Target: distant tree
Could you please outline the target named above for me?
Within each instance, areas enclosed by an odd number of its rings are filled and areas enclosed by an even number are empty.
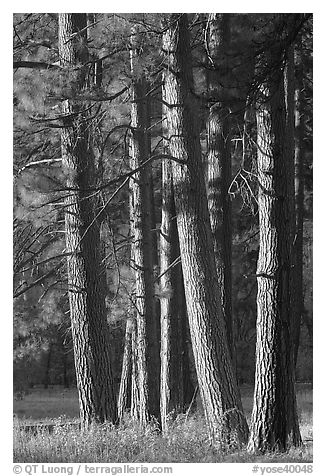
[[[197,115],[195,104],[188,25],[187,14],[172,14],[168,16],[163,35],[164,74],[163,83],[163,100],[167,106],[167,127],[170,152],[174,159],[172,169],[178,232],[191,336],[199,385],[210,438],[220,447],[232,441],[237,445],[244,443],[247,438],[247,425],[238,396],[237,385],[227,342],[225,322],[222,314],[215,262],[212,233],[210,227],[209,216],[199,138],[199,131],[195,123]]]
[[[105,277],[101,263],[99,227],[96,218],[93,199],[89,189],[94,186],[95,178],[94,152],[92,146],[92,123],[97,120],[94,106],[79,99],[72,99],[63,100],[61,114],[63,126],[61,132],[63,168],[66,178],[65,215],[66,249],[69,254],[67,261],[68,273],[68,287],[76,372],[82,424],[86,426],[93,422],[116,421],[117,417],[116,399],[113,386],[109,352],[109,337],[105,303]],[[87,23],[86,14],[59,14],[59,47],[60,63],[64,71],[70,73],[70,86],[74,88],[76,94],[84,92],[87,88],[88,73]]]

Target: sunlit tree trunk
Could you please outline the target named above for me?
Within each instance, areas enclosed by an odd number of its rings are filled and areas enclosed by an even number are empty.
[[[116,400],[113,387],[109,353],[109,334],[106,314],[104,274],[101,259],[99,226],[95,218],[94,203],[88,188],[94,186],[95,180],[94,155],[92,148],[91,106],[73,98],[64,101],[62,105],[63,126],[61,134],[63,169],[66,180],[65,216],[66,250],[69,254],[67,261],[68,269],[68,287],[77,383],[82,424],[86,426],[93,422],[116,421]],[[88,54],[86,29],[86,14],[59,14],[59,52],[61,65],[67,73],[72,72],[76,93],[81,94],[87,86],[87,68]]]
[[[297,236],[296,213],[295,180],[295,82],[294,59],[294,46],[292,45],[288,48],[284,73],[284,82],[285,104],[286,117],[285,150],[287,167],[288,187],[289,223],[288,237],[289,241],[290,263],[290,281],[289,290],[291,322],[292,328],[291,334],[293,342],[294,362],[296,362],[296,356],[299,343],[299,332],[301,323],[300,300],[299,292],[302,292],[302,284],[300,288],[297,264],[299,257],[297,253],[298,251],[296,244]]]
[[[132,335],[134,331],[134,319],[131,317],[129,317],[126,323],[124,349],[122,365],[120,384],[118,402],[118,416],[120,421],[122,420],[125,412],[131,405],[131,389],[132,367]]]
[[[258,201],[260,232],[260,244],[257,268],[257,324],[256,367],[254,398],[248,451],[286,450],[290,444],[298,445],[301,441],[297,413],[294,378],[293,344],[291,331],[292,327],[290,309],[290,244],[291,227],[289,213],[290,209],[289,170],[287,147],[285,134],[286,128],[286,113],[283,74],[281,69],[268,75],[266,82],[261,86],[259,102],[257,106],[257,149],[259,192]],[[264,60],[271,65],[281,64],[281,47],[277,42],[274,48],[265,53]]]
[[[232,317],[232,274],[231,270],[232,244],[231,213],[231,203],[228,191],[231,179],[230,130],[229,123],[228,84],[227,57],[230,38],[230,15],[213,13],[208,16],[207,35],[207,44],[208,68],[207,75],[210,106],[207,123],[208,147],[207,152],[208,204],[213,235],[215,257],[219,284],[221,292],[221,306],[226,325],[228,342],[232,358],[234,358],[233,322]]]
[[[167,125],[170,153],[174,157],[172,171],[179,240],[190,330],[200,391],[210,438],[220,448],[232,442],[237,446],[247,440],[247,425],[238,396],[235,375],[227,342],[226,326],[221,309],[221,301],[216,270],[212,235],[211,231],[197,123],[198,114],[193,93],[193,80],[187,14],[170,14],[163,35],[163,53],[165,60],[163,99],[167,107]]]
[[[137,322],[135,318],[134,324],[131,335],[131,415],[133,419],[138,421],[140,418],[140,412],[139,397],[140,393],[139,388],[138,369],[137,360]]]
[[[131,417],[135,420],[139,420],[139,400],[137,356],[137,323],[136,316],[137,312],[136,307],[135,290],[133,286],[130,298],[130,309],[133,316],[133,324],[130,337],[131,339],[131,353],[130,357],[131,361],[131,409],[130,407]],[[129,212],[130,234],[131,239],[130,246],[130,266],[131,272],[135,273],[136,269],[134,265],[133,251],[135,242],[134,237],[135,232],[134,229],[134,205],[133,184],[129,181]],[[133,159],[130,147],[130,166],[133,167]]]

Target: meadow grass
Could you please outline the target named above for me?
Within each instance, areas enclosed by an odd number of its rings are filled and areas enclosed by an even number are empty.
[[[16,417],[14,421],[14,462],[27,463],[73,463],[77,462],[90,463],[195,463],[236,462],[240,463],[261,462],[305,463],[312,461],[312,390],[297,392],[301,430],[304,444],[301,448],[292,448],[286,453],[281,454],[275,453],[260,455],[248,455],[245,449],[222,454],[209,445],[203,416],[200,410],[187,418],[182,414],[171,424],[168,433],[163,436],[158,432],[154,423],[143,431],[128,417],[119,427],[115,428],[110,425],[97,425],[86,431],[82,431],[68,424],[77,420],[78,406],[75,393],[68,391],[66,397],[57,392],[52,392],[51,398],[41,391],[27,396],[25,401],[15,403]],[[26,422],[35,423],[40,420],[55,423],[52,434],[43,429],[35,434],[26,433],[22,428]],[[247,393],[243,391],[243,402],[245,415],[249,418],[252,404],[252,389],[248,389]],[[55,413],[55,399],[58,400],[58,411],[65,407],[65,416],[50,418],[46,410],[48,400],[51,413]]]
[[[60,387],[54,387],[46,389],[40,388],[33,389],[21,400],[14,400],[13,405],[13,411],[17,418],[32,422],[46,421],[63,416],[69,419],[79,417],[79,409],[77,389],[64,389]]]

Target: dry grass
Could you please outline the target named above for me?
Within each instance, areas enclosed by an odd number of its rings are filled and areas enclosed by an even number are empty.
[[[43,462],[54,463],[72,463],[76,462],[93,463],[101,462],[112,463],[123,463],[127,462],[140,463],[162,463],[237,462],[271,462],[304,463],[312,461],[312,442],[308,441],[299,449],[293,448],[284,454],[247,455],[246,450],[221,454],[209,445],[207,438],[203,416],[198,412],[187,419],[182,414],[172,423],[168,434],[163,437],[153,423],[145,431],[141,431],[136,424],[127,419],[118,429],[108,425],[95,426],[91,429],[82,433],[77,429],[70,426],[56,426],[51,434],[47,431],[42,431],[33,436],[20,429],[26,421],[35,422],[40,419],[56,423],[71,422],[78,412],[77,396],[71,391],[64,395],[58,391],[46,396],[42,390],[26,397],[23,401],[15,402],[15,410],[18,417],[23,416],[29,420],[15,418],[14,429],[14,462],[37,463]],[[312,391],[307,389],[298,390],[298,402],[302,435],[305,440],[312,440]],[[252,403],[252,390],[243,391],[243,402],[246,415],[249,416]],[[48,415],[63,410],[66,416],[50,420]]]

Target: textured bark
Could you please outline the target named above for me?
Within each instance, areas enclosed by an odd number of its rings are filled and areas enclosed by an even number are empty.
[[[232,358],[235,362],[235,354],[233,334],[232,309],[232,274],[231,270],[232,242],[231,217],[231,203],[228,191],[231,179],[230,133],[227,82],[228,78],[227,63],[227,50],[230,39],[230,15],[211,13],[208,19],[208,56],[210,62],[208,72],[208,92],[211,105],[207,122],[208,145],[207,156],[208,164],[207,168],[208,186],[208,204],[213,235],[215,258],[219,285],[221,292],[221,306],[226,325],[228,342]]]
[[[109,355],[109,335],[106,317],[104,272],[101,265],[99,228],[95,219],[94,206],[92,199],[87,192],[88,188],[94,185],[94,155],[92,149],[92,140],[89,105],[72,100],[63,101],[62,112],[65,117],[61,134],[63,169],[66,179],[66,186],[69,190],[65,200],[66,251],[70,254],[67,261],[70,311],[78,392],[82,425],[86,426],[93,422],[116,421],[116,404]],[[88,59],[86,36],[85,30],[80,32],[86,25],[86,14],[59,14],[59,52],[62,66],[67,70],[74,69],[73,75],[76,92],[81,91],[86,87],[87,68],[84,66]]]
[[[152,416],[159,418],[159,353],[156,309],[154,297],[153,252],[153,242],[151,228],[151,166],[147,165],[134,175],[131,180],[133,198],[132,203],[132,210],[134,238],[133,245],[133,265],[135,269],[135,297],[137,328],[137,366],[139,418],[142,425],[146,425]],[[150,144],[147,127],[148,123],[148,100],[146,96],[148,89],[147,81],[143,78],[139,78],[135,71],[138,53],[137,48],[137,33],[135,30],[132,38],[131,63],[131,71],[135,74],[132,86],[131,133],[131,168],[137,168],[150,156]]]
[[[289,185],[288,179],[289,167],[285,134],[286,126],[286,114],[284,88],[282,71],[269,76],[268,81],[261,88],[260,102],[257,106],[257,150],[259,190],[258,201],[260,232],[260,246],[257,267],[257,324],[256,367],[254,401],[248,451],[286,450],[290,444],[298,445],[301,441],[297,413],[294,380],[293,350],[291,330],[290,299],[289,287],[290,279],[290,244]],[[266,53],[265,60],[273,64],[281,57],[281,48],[276,45],[274,49]]]
[[[137,324],[136,315],[135,288],[132,291],[131,305],[134,310],[134,314],[133,325],[131,335],[131,415],[134,420],[139,420],[139,398],[138,383],[137,354]],[[129,181],[129,211],[130,233],[132,239],[130,247],[130,268],[135,271],[133,254],[134,244],[134,207],[133,184]],[[131,143],[130,146],[130,164],[132,168],[133,162],[131,151]]]
[[[199,385],[210,439],[222,449],[226,443],[238,445],[247,440],[247,426],[237,392],[237,385],[227,342],[225,322],[221,310],[221,301],[215,264],[213,241],[210,225],[197,122],[198,115],[193,94],[193,83],[187,14],[170,14],[169,25],[163,35],[163,52],[165,60],[163,99],[167,105],[167,129],[171,155],[179,160],[184,161],[184,165],[173,161],[172,169],[179,240],[191,337]]]
[[[125,337],[123,358],[120,384],[118,402],[118,417],[121,422],[122,419],[125,412],[131,405],[131,388],[132,366],[132,337],[134,330],[134,320],[131,316],[126,321]]]

